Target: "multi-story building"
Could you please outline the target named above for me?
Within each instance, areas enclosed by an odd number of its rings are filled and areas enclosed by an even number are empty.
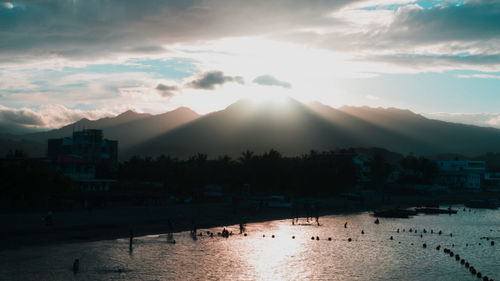
[[[104,139],[102,130],[89,129],[73,132],[72,138],[48,139],[48,156],[55,168],[71,178],[77,183],[80,188],[87,191],[100,190],[107,190],[113,181],[108,179],[97,179],[97,177],[111,173],[117,169],[118,163],[118,141]],[[98,175],[98,169],[101,175]]]
[[[436,162],[440,170],[440,174],[438,178],[439,184],[445,185],[451,188],[459,188],[475,190],[480,190],[482,181],[486,170],[486,161],[458,160],[440,160]]]

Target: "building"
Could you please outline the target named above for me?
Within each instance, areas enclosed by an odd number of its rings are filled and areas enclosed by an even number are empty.
[[[499,192],[500,190],[500,173],[498,172],[487,172],[486,174],[485,172],[483,183],[484,189],[488,191],[494,191]]]
[[[48,139],[48,157],[56,170],[61,171],[67,176],[77,183],[80,189],[84,191],[102,191],[109,190],[110,185],[115,181],[108,179],[102,179],[100,178],[108,176],[118,169],[118,141],[104,139],[102,130],[89,129],[73,132],[72,138]]]
[[[48,139],[48,157],[52,159],[61,155],[77,155],[83,159],[92,162],[105,162],[112,166],[116,166],[118,157],[118,141],[104,139],[102,130],[89,129],[73,132],[72,138]]]
[[[440,160],[435,162],[440,170],[440,174],[438,178],[438,183],[444,185],[457,189],[466,189],[479,191],[481,188],[482,178],[483,180],[486,170],[486,161],[458,160]]]

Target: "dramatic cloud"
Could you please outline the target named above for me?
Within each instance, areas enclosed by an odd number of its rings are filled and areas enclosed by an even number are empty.
[[[40,110],[36,111],[25,108],[20,109],[10,108],[0,105],[0,127],[10,128],[10,131],[24,132],[28,131],[21,128],[27,129],[32,128],[45,129],[58,128],[77,121],[83,118],[93,120],[114,115],[113,113],[100,110],[89,110],[69,109],[61,105],[53,105],[43,105]]]
[[[176,85],[169,85],[161,84],[162,83],[158,84],[156,88],[155,88],[159,94],[163,97],[173,97],[176,93],[180,92],[180,88]]]
[[[240,76],[225,76],[222,71],[210,71],[198,75],[195,79],[187,83],[184,87],[197,89],[210,90],[214,90],[216,85],[222,85],[228,82],[235,82],[240,84],[244,84],[244,79]]]
[[[11,109],[0,105],[0,123],[9,124],[14,124],[22,126],[42,126],[46,124],[41,116],[30,109],[22,108],[24,109]]]
[[[270,75],[263,75],[256,77],[253,81],[254,83],[267,86],[278,86],[286,88],[291,88],[291,83],[283,81],[281,81]]]
[[[261,34],[300,27],[304,24],[317,24],[331,21],[327,12],[336,10],[353,0],[328,1],[322,0],[301,1],[261,0],[252,1],[236,0],[182,0],[164,1],[146,0],[142,1],[122,0],[69,1],[61,0],[50,1],[46,0],[36,1],[20,0],[14,5],[7,3],[0,7],[0,37],[2,41],[1,55],[7,58],[23,57],[32,58],[49,55],[80,59],[98,58],[113,54],[136,52],[145,53],[155,53],[163,49],[165,45],[216,39],[224,37]]]

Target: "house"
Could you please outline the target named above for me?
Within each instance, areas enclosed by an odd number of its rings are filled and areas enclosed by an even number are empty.
[[[481,190],[481,183],[486,171],[486,161],[458,160],[438,160],[436,163],[440,170],[440,174],[438,177],[438,183],[444,185],[457,189],[465,189],[477,191]]]

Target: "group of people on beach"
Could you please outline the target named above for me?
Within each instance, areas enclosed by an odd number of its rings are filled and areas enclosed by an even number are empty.
[[[303,206],[304,212],[306,216],[306,222],[309,223],[315,221],[318,226],[320,225],[319,221],[320,213],[320,206],[319,202],[313,203],[309,203],[305,202]],[[292,223],[293,225],[299,222],[299,209],[296,203],[295,203],[293,204],[292,205]]]

